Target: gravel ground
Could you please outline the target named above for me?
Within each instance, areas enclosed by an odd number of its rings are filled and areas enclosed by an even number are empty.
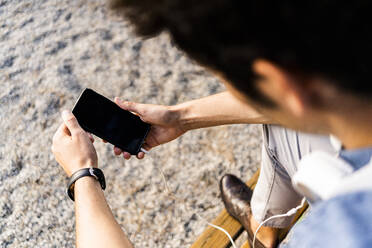
[[[142,41],[133,35],[129,24],[108,10],[103,1],[0,0],[0,192],[0,247],[74,247],[74,204],[66,197],[65,188],[67,180],[62,170],[56,163],[50,150],[52,137],[61,120],[60,109],[71,108],[82,89],[90,87],[110,98],[117,96],[139,102],[170,105],[212,94],[224,90],[219,81],[187,58],[171,44],[166,34],[150,40]],[[236,174],[246,180],[258,166],[260,158],[260,133],[258,125],[234,125],[191,131],[175,141],[154,149],[151,155],[143,160],[132,159],[128,161],[114,156],[111,145],[96,142],[100,166],[105,172],[108,185],[105,193],[115,216],[137,247],[188,247],[207,225],[193,213],[185,210],[182,204],[183,200],[195,211],[210,221],[224,207],[219,197],[218,182],[220,177],[227,172]],[[165,189],[159,169],[163,169],[171,189],[178,197],[177,201],[171,199]]]

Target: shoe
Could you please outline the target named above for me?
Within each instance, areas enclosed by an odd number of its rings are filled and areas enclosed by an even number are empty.
[[[249,220],[252,214],[250,204],[253,192],[245,183],[235,176],[230,174],[226,174],[221,178],[220,182],[220,186],[221,196],[224,203],[226,209],[228,213],[238,221],[244,228],[248,234],[248,241],[251,247],[253,247],[252,245],[254,234],[251,229]],[[256,238],[255,244],[255,248],[267,248]]]

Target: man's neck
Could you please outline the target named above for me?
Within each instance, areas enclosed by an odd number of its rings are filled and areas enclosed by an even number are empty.
[[[368,147],[372,147],[372,109],[368,110],[364,109],[365,111],[360,109],[355,112],[364,112],[363,114],[359,113],[353,113],[349,115],[338,116],[334,116],[330,119],[330,123],[331,133],[340,139],[345,149],[355,149]]]

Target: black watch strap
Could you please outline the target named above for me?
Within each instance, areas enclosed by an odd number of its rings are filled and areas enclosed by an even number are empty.
[[[106,186],[105,178],[103,172],[99,168],[95,168],[91,167],[89,168],[84,168],[77,171],[70,177],[67,188],[67,193],[71,200],[74,201],[74,185],[77,180],[83,177],[88,176],[94,177],[100,183],[102,190],[105,190]]]

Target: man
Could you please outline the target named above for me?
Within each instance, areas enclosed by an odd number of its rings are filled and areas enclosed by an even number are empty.
[[[322,134],[327,136],[304,134],[274,125],[264,125],[264,145],[262,170],[254,197],[237,178],[228,175],[221,179],[222,197],[229,212],[243,224],[251,239],[260,222],[271,216],[286,212],[300,203],[301,197],[292,187],[291,178],[296,172],[299,161],[304,155],[314,150],[323,150],[331,154],[340,153],[341,158],[348,161],[359,177],[367,176],[372,152],[372,89],[369,78],[372,37],[369,25],[371,17],[372,4],[368,1],[347,2],[318,0],[309,2],[260,0],[245,1],[219,0],[183,1],[179,0],[149,1],[116,1],[115,6],[129,18],[140,35],[150,37],[167,30],[175,43],[191,57],[221,78],[226,86],[227,92],[170,107],[123,102],[116,98],[116,103],[123,108],[138,113],[144,121],[154,125],[143,148],[148,149],[176,138],[189,130],[202,127],[236,123],[275,123],[292,129]],[[371,216],[372,195],[368,181],[367,187],[332,197],[316,206],[306,221],[294,231],[292,247],[299,244],[304,247],[366,247],[372,243],[367,234],[372,228],[372,224],[368,220]],[[111,214],[98,183],[93,177],[83,177],[75,182],[74,188],[76,212],[77,243],[78,247],[98,247],[104,245],[111,247],[131,247],[130,243]],[[79,169],[98,165],[94,148],[88,136],[80,127],[71,113],[65,112],[63,116],[64,122],[55,133],[52,150],[69,177]],[[256,247],[272,247],[276,246],[278,228],[285,227],[291,221],[290,217],[269,221],[259,232]],[[342,151],[333,148],[328,138],[329,133],[335,135],[342,143]],[[338,229],[342,235],[335,240],[330,237]],[[118,156],[122,151],[116,147],[114,151]],[[129,158],[130,154],[124,153],[124,157]],[[144,153],[137,156],[142,159]]]

